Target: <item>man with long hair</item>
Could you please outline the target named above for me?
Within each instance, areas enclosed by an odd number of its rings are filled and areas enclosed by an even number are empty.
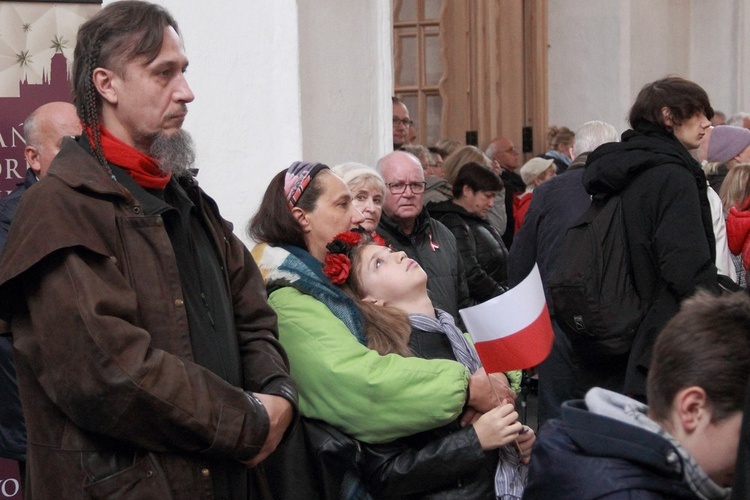
[[[76,139],[65,139],[45,178],[23,198],[0,265],[0,315],[11,321],[20,392],[28,429],[27,496],[37,498],[253,498],[262,472],[255,466],[276,448],[296,414],[296,391],[284,352],[278,341],[276,316],[267,304],[261,276],[250,255],[188,171],[194,157],[192,142],[182,127],[193,94],[184,76],[188,62],[176,21],[160,6],[140,1],[113,2],[79,28],[73,72],[74,98],[84,133]]]

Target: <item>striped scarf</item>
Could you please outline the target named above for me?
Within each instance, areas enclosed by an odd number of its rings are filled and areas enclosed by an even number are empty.
[[[469,369],[472,374],[483,366],[474,347],[455,324],[454,318],[448,313],[439,309],[435,309],[436,317],[434,318],[421,314],[409,314],[409,319],[412,327],[418,330],[440,332],[444,333],[448,339],[456,359]],[[517,450],[511,444],[498,448],[499,458],[495,476],[495,490],[497,498],[503,500],[521,500],[527,480],[528,467],[520,462]]]

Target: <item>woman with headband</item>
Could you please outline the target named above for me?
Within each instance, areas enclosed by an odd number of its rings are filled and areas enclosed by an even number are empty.
[[[368,348],[360,313],[353,301],[328,279],[322,270],[327,245],[336,235],[359,225],[364,219],[352,206],[350,192],[346,185],[324,165],[297,162],[273,178],[263,198],[259,210],[248,225],[248,236],[261,243],[252,252],[264,277],[269,295],[268,301],[277,313],[280,340],[289,357],[292,374],[299,391],[301,412],[305,417],[323,420],[356,439],[371,443],[385,442],[447,424],[461,414],[467,406],[484,413],[500,404],[483,370],[471,377],[465,366],[454,361],[384,356]]]

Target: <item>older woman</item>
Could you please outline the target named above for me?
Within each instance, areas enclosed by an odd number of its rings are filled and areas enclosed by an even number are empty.
[[[455,180],[458,173],[463,166],[469,163],[476,163],[494,172],[499,175],[499,170],[493,161],[483,152],[474,146],[461,146],[445,159],[443,166],[447,181],[452,184]],[[509,203],[505,198],[506,195],[504,187],[501,183],[501,189],[496,193],[494,206],[487,215],[487,220],[501,235],[505,233],[508,220],[506,207]]]
[[[503,186],[497,175],[480,164],[471,162],[461,168],[453,183],[453,199],[428,206],[430,215],[444,224],[454,234],[465,267],[470,295],[476,302],[483,302],[504,292],[507,284],[507,265],[508,251],[503,242],[501,235],[487,220],[487,215],[495,204],[496,195]]]
[[[382,205],[385,195],[386,188],[383,179],[375,169],[356,162],[350,162],[334,166],[331,170],[347,184],[352,194],[352,204],[362,215],[364,220],[360,225],[369,232],[375,231],[382,215]]]
[[[263,243],[254,248],[253,254],[264,276],[269,294],[268,302],[278,314],[279,338],[289,357],[292,375],[298,385],[301,413],[305,416],[325,421],[357,439],[369,442],[383,442],[445,424],[455,419],[467,404],[479,411],[487,411],[497,405],[499,399],[493,394],[486,376],[471,376],[465,366],[453,361],[383,356],[367,348],[361,315],[355,304],[325,277],[323,266],[327,244],[338,234],[362,223],[364,218],[353,208],[349,188],[323,164],[296,163],[274,177],[265,194],[258,212],[249,223],[248,232],[250,237]]]

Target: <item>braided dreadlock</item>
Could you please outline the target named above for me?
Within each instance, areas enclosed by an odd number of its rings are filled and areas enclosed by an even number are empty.
[[[81,26],[78,33],[73,66],[73,93],[78,115],[83,123],[84,131],[92,142],[91,146],[96,159],[108,173],[112,174],[101,145],[100,130],[100,118],[102,99],[93,81],[93,71],[97,68],[106,68],[122,76],[125,63],[141,57],[147,64],[155,59],[161,50],[164,28],[170,26],[179,34],[179,28],[173,17],[161,6],[137,0],[124,0],[109,5]]]

